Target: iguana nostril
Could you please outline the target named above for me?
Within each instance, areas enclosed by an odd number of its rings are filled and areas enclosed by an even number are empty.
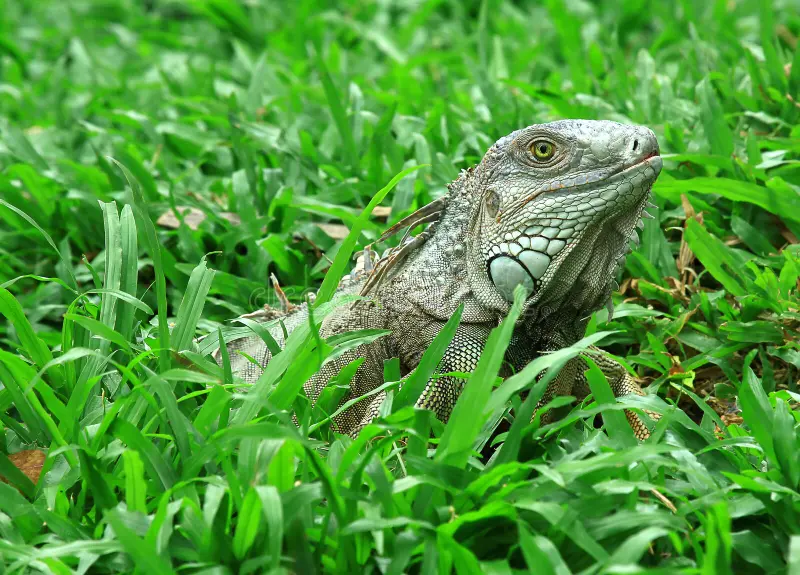
[[[633,148],[632,148],[634,152],[637,150],[638,146],[638,139],[634,139],[633,146]]]

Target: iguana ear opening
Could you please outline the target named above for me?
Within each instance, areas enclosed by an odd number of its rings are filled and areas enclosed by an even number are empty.
[[[501,200],[499,195],[495,190],[489,189],[486,195],[484,200],[484,204],[487,215],[491,218],[496,218],[498,214],[500,206]]]

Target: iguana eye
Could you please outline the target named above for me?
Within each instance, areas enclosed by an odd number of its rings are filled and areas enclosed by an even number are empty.
[[[485,199],[485,204],[487,213],[492,219],[496,216],[498,212],[500,204],[500,198],[498,194],[493,190],[489,190]]]
[[[544,140],[535,140],[530,146],[530,150],[534,157],[535,158],[540,161],[546,161],[552,158],[555,153],[555,145],[548,141]]]

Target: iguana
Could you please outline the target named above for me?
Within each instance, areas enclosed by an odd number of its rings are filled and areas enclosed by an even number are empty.
[[[590,314],[606,305],[611,310],[611,294],[618,286],[614,279],[642,225],[651,187],[663,167],[657,139],[649,128],[606,121],[566,120],[526,127],[497,140],[476,167],[465,170],[448,187],[448,193],[393,225],[380,240],[404,228],[409,230],[398,246],[387,251],[373,267],[369,257],[360,261],[363,267],[341,281],[338,294],[361,294],[364,298],[336,308],[321,322],[320,333],[323,337],[366,328],[391,330],[391,334],[351,350],[327,364],[303,386],[312,403],[335,374],[359,356],[364,358],[342,403],[364,395],[382,384],[385,359],[399,357],[403,375],[416,368],[424,351],[461,304],[465,306],[456,334],[437,369],[438,373],[473,371],[491,331],[509,311],[515,287],[521,284],[528,294],[505,359],[517,371],[540,354],[567,347],[583,337]],[[255,382],[272,355],[261,338],[254,336],[227,343],[233,370],[247,382]],[[465,381],[449,375],[430,379],[416,406],[431,410],[446,422]],[[583,398],[588,392],[582,358],[571,360],[548,386],[540,405],[563,393]],[[354,435],[375,417],[385,396],[382,392],[358,402],[333,419],[337,432]],[[644,393],[621,365],[598,353],[592,357],[606,374],[615,396]],[[307,320],[306,304],[288,307],[284,313],[268,309],[267,318],[283,314],[286,331]],[[643,440],[650,434],[646,424],[632,411],[625,411],[636,436]],[[270,328],[277,342],[283,346],[283,327]],[[415,237],[408,233],[423,223],[428,227]]]

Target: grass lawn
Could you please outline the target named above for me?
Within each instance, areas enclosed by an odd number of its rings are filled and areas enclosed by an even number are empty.
[[[664,574],[800,573],[800,245],[800,2],[796,0],[295,1],[239,0],[0,0],[0,477],[0,573],[421,573]],[[400,402],[384,404],[386,416],[352,440],[334,435],[321,409],[311,409],[299,386],[335,348],[304,330],[258,382],[247,390],[207,355],[216,341],[251,331],[230,319],[276,301],[268,279],[273,273],[293,302],[338,279],[352,260],[347,231],[361,225],[355,250],[375,240],[387,225],[443,194],[460,170],[475,164],[495,140],[520,127],[561,118],[608,119],[647,125],[657,133],[666,165],[654,188],[654,209],[620,278],[614,317],[596,312],[586,333],[627,364],[654,397],[568,404],[568,416],[552,424],[510,425],[523,400],[513,390],[535,386],[533,373],[497,383],[483,411],[452,418],[447,427]],[[637,444],[620,413],[625,406],[654,408],[663,414],[650,440]],[[371,217],[363,210],[390,182],[396,183]],[[484,389],[496,384],[493,372],[469,382]]]

